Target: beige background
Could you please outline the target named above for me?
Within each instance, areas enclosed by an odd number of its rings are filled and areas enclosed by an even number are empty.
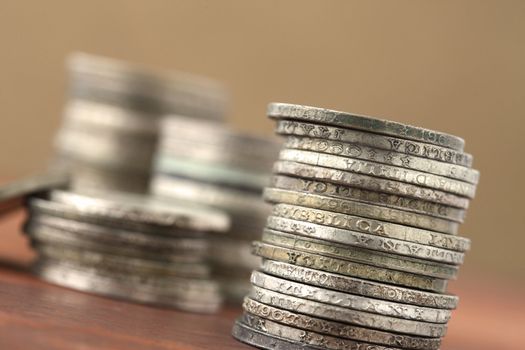
[[[482,174],[478,195],[471,208],[462,232],[473,239],[473,249],[468,256],[465,269],[486,273],[501,272],[505,275],[523,278],[525,265],[524,196],[523,184],[525,141],[525,1],[212,1],[16,1],[0,1],[0,177],[14,177],[43,168],[51,153],[51,139],[59,123],[65,88],[64,57],[70,51],[79,50],[116,57],[165,68],[174,68],[211,76],[223,81],[230,87],[233,99],[230,120],[242,129],[271,133],[273,125],[265,116],[265,103],[274,100],[301,103],[381,116],[459,135],[467,140],[466,150],[475,156],[475,166]]]

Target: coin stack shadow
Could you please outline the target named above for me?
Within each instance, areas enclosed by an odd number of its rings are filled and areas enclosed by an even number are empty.
[[[277,120],[277,133],[285,137],[285,144],[275,165],[272,186],[265,190],[265,199],[273,205],[262,239],[253,243],[253,254],[263,258],[262,268],[253,272],[251,279],[252,289],[243,304],[244,313],[235,323],[232,334],[240,341],[265,349],[438,349],[452,311],[458,303],[458,297],[446,293],[447,281],[455,278],[470,243],[469,239],[457,235],[458,227],[463,221],[469,202],[474,196],[479,174],[472,166],[472,155],[463,152],[464,140],[454,136],[398,123],[307,106],[274,103],[269,105],[268,116]]]
[[[222,233],[228,229],[229,219],[223,212],[193,205],[169,202],[136,194],[92,192],[88,195],[59,190],[51,190],[48,195],[30,198],[28,202],[29,215],[23,229],[38,254],[34,266],[34,273],[49,282],[81,291],[143,303],[172,307],[187,311],[208,313],[217,311],[222,301],[218,283],[212,279],[207,257],[209,241],[206,235]]]
[[[166,116],[161,123],[161,132],[151,189],[153,194],[201,203],[221,210],[229,214],[232,225],[227,234],[211,238],[210,251],[210,261],[214,275],[220,282],[223,294],[227,301],[239,304],[250,288],[249,277],[252,270],[260,266],[260,258],[251,255],[251,241],[260,238],[266,219],[270,212],[270,206],[262,201],[262,190],[270,181],[272,164],[276,160],[281,144],[274,139],[258,137],[230,129],[224,123],[191,119],[178,116]]]
[[[160,116],[170,113],[205,119],[219,120],[223,119],[226,103],[226,94],[224,88],[213,81],[184,73],[159,71],[117,60],[80,53],[69,56],[68,67],[70,75],[69,98],[65,108],[63,122],[55,141],[57,156],[55,166],[63,166],[71,171],[73,188],[92,188],[144,193],[148,192],[153,157],[156,149],[158,137],[158,121]]]

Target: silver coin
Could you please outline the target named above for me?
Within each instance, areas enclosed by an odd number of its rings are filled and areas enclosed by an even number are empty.
[[[427,215],[446,220],[462,223],[466,215],[466,210],[423,200],[368,190],[334,183],[280,175],[276,175],[272,177],[272,187],[298,192],[311,193],[319,195],[360,202],[372,205],[381,206],[413,213]]]
[[[390,253],[451,264],[458,265],[463,264],[464,253],[429,246],[421,244],[412,243],[395,239],[385,238],[379,236],[326,226],[318,225],[305,222],[272,216],[269,216],[266,227],[279,231],[290,233],[337,243]]]
[[[301,206],[316,209],[320,209],[345,214],[353,215],[396,223],[449,234],[456,234],[459,227],[458,223],[425,215],[406,212],[394,209],[371,205],[365,203],[341,199],[318,195],[311,193],[304,193],[274,188],[266,188],[264,191],[264,199],[271,203],[282,203]]]
[[[291,149],[297,149],[343,156],[386,164],[443,176],[473,184],[477,184],[479,180],[479,171],[471,168],[406,154],[358,144],[353,142],[344,142],[310,137],[288,136],[283,147]]]
[[[127,220],[166,227],[183,228],[204,231],[226,231],[229,226],[229,219],[224,213],[211,208],[155,198],[150,196],[143,196],[130,194],[95,191],[85,194],[62,191],[51,191],[50,196],[51,200],[65,204],[83,213],[96,215],[113,220]]]
[[[382,192],[419,199],[460,208],[467,208],[469,203],[469,199],[449,193],[437,190],[425,188],[418,186],[397,181],[382,179],[366,175],[362,175],[344,171],[286,161],[277,161],[274,166],[274,173],[322,181],[337,183],[348,186],[361,188],[374,191]]]
[[[456,309],[458,302],[458,297],[453,295],[432,293],[419,290],[400,287],[388,284],[379,283],[349,276],[342,276],[342,275],[300,266],[283,262],[268,260],[263,260],[261,269],[266,273],[301,283],[373,298],[427,307],[447,309]]]
[[[441,176],[383,164],[371,161],[366,161],[348,157],[343,157],[321,153],[300,150],[288,149],[283,149],[279,155],[279,160],[295,162],[312,165],[342,170],[354,173],[372,176],[411,184],[421,186],[471,198],[475,196],[476,189],[475,185]]]
[[[69,182],[69,177],[67,173],[59,171],[52,171],[50,172],[41,174],[4,184],[0,188],[0,214],[6,212],[13,210],[22,205],[23,200],[28,197],[39,193],[48,191],[57,188],[63,188],[67,186]]]
[[[279,278],[256,271],[254,271],[250,279],[253,285],[262,288],[283,294],[290,295],[295,297],[332,305],[339,306],[353,310],[362,311],[405,319],[436,323],[445,323],[449,321],[451,314],[451,310],[438,309],[411,305],[369,298],[307,285]]]
[[[172,307],[193,312],[212,313],[217,311],[220,306],[221,300],[217,291],[211,290],[203,290],[204,283],[195,284],[192,280],[180,279],[168,286],[163,287],[139,280],[128,275],[120,277],[114,274],[102,273],[97,270],[83,268],[53,261],[40,259],[34,267],[34,273],[43,279],[51,283],[86,292],[144,303]]]
[[[314,209],[298,206],[283,204],[277,204],[273,206],[272,215],[279,217],[303,221],[325,226],[328,226],[375,235],[386,238],[391,238],[435,247],[463,252],[470,248],[470,240],[464,237],[454,236],[406,226],[388,222],[355,216]]]
[[[321,108],[299,105],[284,103],[269,103],[267,111],[268,116],[286,119],[293,119],[316,122],[320,124],[334,125],[347,128],[363,130],[369,132],[394,136],[406,139],[414,140],[441,146],[455,150],[462,151],[465,143],[463,139],[455,136],[440,132],[404,124],[387,120],[383,120],[362,115],[359,115]]]
[[[249,296],[252,299],[264,304],[294,312],[307,315],[350,324],[386,331],[428,337],[440,337],[444,335],[446,331],[446,324],[440,324],[402,319],[365,312],[358,311],[312,301],[283,294],[254,286]]]
[[[352,261],[333,258],[272,245],[256,241],[253,246],[253,253],[265,259],[274,260],[300,266],[342,275],[366,279],[379,282],[386,283],[436,292],[442,293],[446,290],[447,282],[446,280],[401,271],[397,271],[373,266]]]
[[[433,338],[415,337],[397,334],[361,327],[326,320],[295,313],[263,304],[249,298],[244,298],[243,307],[246,313],[257,316],[261,318],[298,328],[348,339],[373,343],[383,345],[400,347],[404,349],[425,350],[437,350],[441,342],[441,338]]]
[[[460,269],[456,266],[431,262],[420,259],[416,259],[354,247],[348,250],[348,246],[300,236],[272,230],[265,229],[261,240],[265,243],[309,253],[367,264],[378,267],[401,271],[443,279],[455,279]]]
[[[359,342],[352,340],[335,337],[293,327],[271,321],[267,319],[257,317],[248,313],[244,313],[241,319],[242,322],[253,328],[274,336],[280,336],[286,339],[299,343],[313,346],[319,349],[327,349],[334,350],[351,349],[384,350],[394,350],[399,348],[386,347],[363,342]]]
[[[295,343],[276,336],[272,336],[264,332],[258,331],[240,322],[240,320],[236,320],[232,330],[232,336],[239,341],[261,349],[272,350],[314,350],[319,348],[310,347],[301,343]]]

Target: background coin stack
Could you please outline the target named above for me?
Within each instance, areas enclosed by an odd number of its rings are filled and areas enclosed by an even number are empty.
[[[261,198],[262,189],[269,184],[272,164],[277,158],[280,146],[276,140],[258,137],[232,130],[223,124],[216,122],[191,119],[175,116],[170,116],[163,119],[161,126],[161,135],[155,163],[155,173],[152,183],[152,193],[161,196],[167,196],[212,206],[230,214],[232,225],[228,233],[211,239],[210,258],[214,274],[221,282],[223,294],[231,302],[240,302],[250,289],[249,277],[252,270],[259,267],[261,260],[251,254],[251,241],[260,238],[266,219],[270,212],[269,207]]]
[[[268,114],[277,121],[277,133],[286,137],[285,145],[275,166],[272,187],[265,189],[265,199],[274,205],[261,241],[254,243],[254,253],[263,258],[262,269],[253,272],[251,280],[253,286],[244,303],[244,315],[234,324],[233,335],[239,340],[266,349],[438,349],[452,311],[458,303],[458,297],[446,293],[447,281],[455,278],[471,241],[457,235],[458,227],[464,218],[469,202],[474,196],[479,173],[471,168],[472,156],[463,152],[464,141],[458,137],[397,123],[312,107],[275,103],[269,105]]]
[[[210,266],[206,263],[209,241],[205,236],[211,233],[225,232],[228,228],[229,220],[224,213],[193,205],[169,202],[141,195],[97,193],[82,194],[53,189],[46,195],[28,199],[29,215],[24,228],[38,254],[33,271],[45,280],[55,284],[87,292],[139,302],[171,307],[194,312],[215,312],[221,305],[221,297],[218,284],[211,279]],[[47,184],[37,179],[36,183]]]
[[[158,139],[158,121],[160,116],[171,113],[197,118],[219,120],[223,117],[226,103],[225,92],[222,87],[214,82],[198,77],[176,72],[159,72],[143,67],[116,60],[84,54],[73,54],[67,62],[70,74],[69,99],[65,109],[63,124],[56,138],[56,147],[58,155],[55,165],[65,166],[72,174],[72,188],[92,188],[144,193],[148,192],[152,162]]]

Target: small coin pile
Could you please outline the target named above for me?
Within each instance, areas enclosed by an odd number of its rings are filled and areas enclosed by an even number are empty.
[[[148,192],[152,163],[158,139],[158,119],[169,112],[197,118],[216,120],[223,118],[226,102],[225,93],[222,87],[213,81],[179,72],[161,72],[126,62],[79,53],[71,56],[68,61],[68,68],[70,75],[69,98],[65,108],[63,123],[55,142],[58,155],[56,163],[67,168],[72,173],[72,188],[90,188],[142,193]]]
[[[474,196],[480,173],[472,168],[472,155],[463,152],[464,141],[455,136],[398,123],[319,108],[277,103],[269,104],[268,115],[277,121],[277,133],[285,137],[285,144],[275,165],[272,186],[265,190],[264,197],[273,207],[261,240],[254,242],[254,254],[263,258],[262,267],[251,274],[252,289],[243,304],[245,313],[234,324],[233,336],[243,342],[265,349],[438,349],[452,311],[458,303],[458,297],[446,293],[447,281],[455,278],[470,244],[469,239],[457,235],[459,224],[463,222],[470,199]]]
[[[211,206],[229,214],[232,225],[227,234],[211,237],[210,260],[214,276],[220,281],[222,292],[227,301],[239,303],[250,288],[249,277],[252,270],[260,266],[260,258],[251,255],[251,241],[259,238],[266,219],[270,212],[270,208],[261,198],[263,188],[269,184],[272,164],[277,158],[280,144],[271,139],[258,137],[230,129],[223,123],[184,118],[179,116],[170,116],[163,118],[154,175],[151,189],[153,194],[195,202]]]
[[[211,277],[211,272],[207,260],[209,242],[206,235],[224,232],[228,229],[229,219],[224,213],[193,205],[169,202],[147,196],[119,193],[110,194],[101,192],[79,193],[47,188],[49,192],[26,199],[29,213],[24,229],[38,255],[34,265],[34,272],[44,280],[62,286],[86,292],[138,302],[176,308],[187,311],[208,313],[217,311],[222,301],[219,286]],[[41,189],[48,183],[37,179]]]

